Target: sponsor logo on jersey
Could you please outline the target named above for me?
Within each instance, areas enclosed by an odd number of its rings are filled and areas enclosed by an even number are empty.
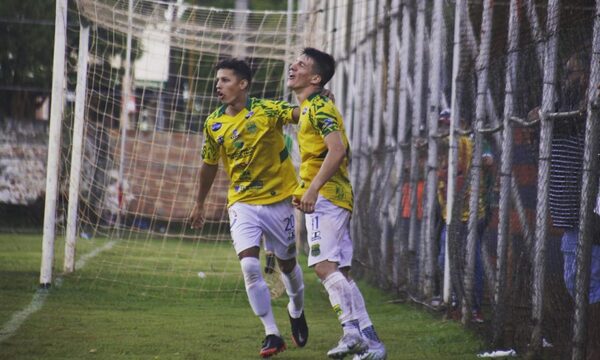
[[[245,119],[247,119],[254,115],[254,111],[250,111],[245,117]]]
[[[302,110],[302,115],[305,115],[307,113],[308,109],[308,107],[304,107]]]
[[[211,128],[212,131],[217,131],[222,127],[222,123],[218,122],[217,122],[213,124]]]
[[[317,231],[313,231],[311,235],[311,241],[317,241],[321,239],[320,232],[320,230],[315,230]]]
[[[231,136],[229,137],[233,140],[235,140],[239,137],[239,133],[237,129],[234,129]]]
[[[254,180],[247,185],[241,185],[243,184],[235,185],[233,190],[237,193],[241,193],[246,191],[250,189],[262,189],[264,185],[262,181],[258,180]]]
[[[320,255],[320,244],[318,243],[311,245],[311,250],[310,252],[311,256],[316,257]]]

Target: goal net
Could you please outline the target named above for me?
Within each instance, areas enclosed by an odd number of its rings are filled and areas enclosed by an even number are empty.
[[[138,257],[155,257],[155,272],[164,267],[173,277],[167,281],[168,275],[155,276],[157,284],[134,284],[144,287],[185,287],[186,278],[205,276],[212,271],[223,277],[228,272],[240,273],[230,240],[226,206],[228,179],[221,166],[206,203],[207,225],[201,230],[191,230],[188,218],[195,203],[202,137],[203,120],[220,105],[214,94],[214,65],[225,57],[245,58],[254,71],[250,96],[275,99],[286,98],[284,82],[288,62],[295,57],[302,42],[304,28],[298,28],[299,21],[308,20],[308,13],[293,11],[258,11],[222,9],[188,5],[182,2],[146,1],[123,1],[101,0],[79,0],[69,12],[67,51],[68,105],[63,129],[64,147],[69,150],[74,142],[73,126],[78,105],[83,107],[84,131],[79,196],[77,235],[84,239],[114,239],[113,251],[120,254],[119,259],[111,259],[103,267],[117,270],[100,272],[95,276],[112,281],[126,281],[117,274],[127,273],[139,266]],[[213,242],[216,250],[227,246],[231,266],[210,271],[211,263],[197,264],[218,255],[184,253],[195,249],[191,244],[202,241]],[[59,207],[59,219],[65,219],[72,151],[62,151],[64,169],[59,184],[65,203]],[[82,67],[80,43],[84,26],[89,28],[87,67]],[[76,97],[77,75],[85,70],[85,96]],[[146,253],[149,243],[164,242],[164,253]],[[223,285],[206,291],[231,291],[231,287]],[[234,289],[241,285],[237,278]]]

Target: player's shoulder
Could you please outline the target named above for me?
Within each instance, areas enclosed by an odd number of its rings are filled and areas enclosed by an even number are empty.
[[[225,105],[221,105],[216,109],[209,115],[208,116],[205,121],[206,124],[216,121],[222,116],[224,115],[226,108],[226,106]]]
[[[250,98],[250,107],[253,109],[259,109],[268,110],[277,109],[283,107],[287,107],[292,106],[285,101],[281,100],[270,99],[258,98]]]
[[[335,106],[332,100],[326,96],[323,95],[319,93],[314,93],[308,97],[308,101],[310,102],[311,106],[316,107],[331,106]]]

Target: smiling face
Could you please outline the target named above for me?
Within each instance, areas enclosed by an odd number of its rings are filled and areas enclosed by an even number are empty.
[[[245,101],[246,94],[248,86],[248,81],[244,79],[239,78],[232,69],[223,68],[217,71],[215,82],[216,82],[216,93],[218,98],[223,104],[228,105],[236,103],[236,102]]]
[[[287,86],[293,91],[297,92],[310,87],[315,87],[319,89],[321,77],[313,72],[314,60],[306,55],[301,55],[296,60],[289,68],[288,73]]]

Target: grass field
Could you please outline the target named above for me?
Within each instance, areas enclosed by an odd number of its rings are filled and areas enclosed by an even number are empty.
[[[229,242],[202,242],[144,238],[113,241],[106,239],[79,240],[77,251],[79,259],[85,259],[85,255],[109,243],[112,247],[87,260],[74,274],[61,276],[63,250],[60,237],[56,244],[55,278],[52,288],[43,295],[45,300],[40,310],[31,314],[18,329],[0,335],[0,359],[257,359],[259,347],[264,335],[260,321],[253,314],[247,302],[238,262]],[[360,282],[373,321],[388,349],[389,359],[474,359],[483,346],[481,340],[455,322],[446,321],[411,305],[390,303],[391,297]],[[37,291],[41,251],[41,235],[0,234],[0,325],[4,331],[17,313],[28,307]],[[316,276],[306,268],[306,258],[300,258],[305,273],[306,293],[306,314],[310,329],[310,339],[306,348],[293,348],[285,306],[288,300],[285,295],[273,300],[273,306],[278,325],[290,348],[274,359],[326,359],[325,352],[335,344],[341,334],[341,329],[330,307],[327,296]],[[200,271],[204,273],[204,278],[197,275]]]

